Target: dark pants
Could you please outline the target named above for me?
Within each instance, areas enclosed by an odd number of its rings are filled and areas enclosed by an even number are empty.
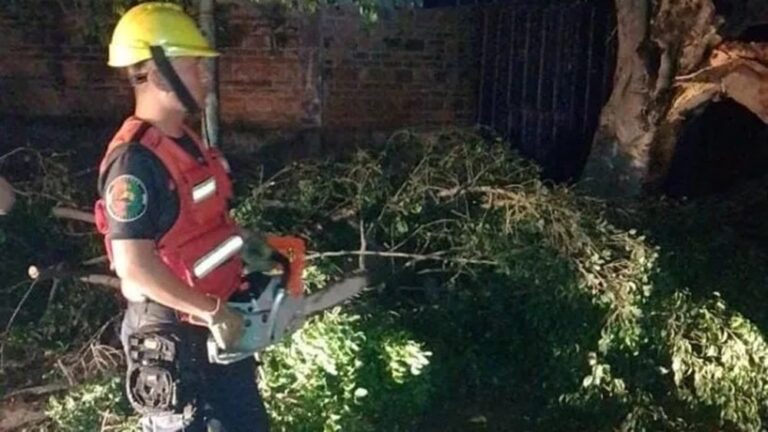
[[[128,346],[128,337],[145,326],[161,324],[178,324],[182,329],[182,336],[188,338],[193,363],[199,368],[200,384],[196,393],[196,405],[182,414],[154,416],[141,418],[142,430],[147,432],[204,431],[245,432],[267,432],[269,428],[265,408],[256,383],[256,367],[254,359],[250,358],[228,365],[220,365],[208,363],[205,343],[209,333],[207,329],[178,321],[174,312],[168,308],[153,302],[129,303],[122,323],[121,338],[124,347]]]

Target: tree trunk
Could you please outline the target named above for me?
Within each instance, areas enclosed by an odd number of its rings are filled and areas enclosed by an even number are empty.
[[[711,87],[701,86],[696,94],[690,94],[690,88],[682,89],[675,85],[676,75],[691,73],[704,64],[706,54],[721,40],[715,30],[718,23],[712,0],[616,0],[619,43],[613,93],[603,109],[582,182],[593,194],[610,197],[631,197],[639,195],[642,191],[656,186],[666,173],[685,114],[715,97],[717,93]],[[688,104],[676,104],[684,92]]]
[[[206,60],[208,68],[208,72],[212,81],[211,88],[207,96],[202,121],[203,135],[208,146],[219,147],[220,143],[219,110],[219,96],[218,91],[219,85],[218,62],[217,58],[210,58]],[[199,0],[199,24],[203,32],[212,46],[216,48],[215,4],[215,0]]]
[[[768,124],[768,44],[721,40],[737,38],[750,27],[768,23],[768,3],[763,0],[730,0],[728,17],[717,16],[713,0],[616,0],[619,43],[613,93],[602,111],[598,129],[582,180],[582,185],[595,194],[607,197],[634,197],[645,191],[657,192],[665,180],[681,130],[687,120],[698,113],[706,104],[728,96],[747,108]]]
[[[592,149],[584,171],[582,183],[589,187],[591,192],[601,195],[633,195],[637,193],[648,166],[650,145],[654,138],[650,115],[643,110],[650,105],[651,97],[649,89],[651,79],[642,46],[648,41],[650,5],[648,0],[616,0],[616,6],[618,29],[618,43],[617,62],[612,95],[602,111]]]

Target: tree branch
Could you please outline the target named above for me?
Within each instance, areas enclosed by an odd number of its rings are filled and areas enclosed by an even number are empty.
[[[89,274],[87,275],[79,276],[78,279],[85,283],[104,286],[118,290],[121,288],[120,279],[116,277],[108,275],[100,274]]]
[[[11,151],[0,156],[0,162],[1,162],[6,159],[15,154],[26,150],[30,150],[29,148],[23,147],[19,147]]]
[[[71,386],[65,383],[53,383],[51,384],[43,385],[24,388],[12,391],[3,397],[3,400],[6,400],[20,396],[32,395],[37,396],[41,396],[60,391],[65,390]]]
[[[60,263],[45,269],[40,269],[38,266],[32,265],[28,268],[28,276],[35,281],[40,281],[52,279],[77,279],[83,282],[90,284],[100,285],[116,289],[120,289],[120,282],[119,278],[110,275],[87,272],[82,270],[77,270],[67,269],[65,263]]]
[[[376,251],[335,251],[333,252],[327,252],[311,254],[307,255],[305,259],[307,261],[323,258],[332,257],[355,256],[375,256],[399,258],[406,258],[418,261],[427,260],[450,262],[461,264],[493,265],[499,265],[497,261],[488,260],[443,257],[440,253],[424,254],[414,254],[398,252]]]
[[[75,220],[93,224],[95,224],[95,216],[91,213],[75,209],[69,208],[59,207],[55,207],[52,211],[54,217]]]
[[[364,261],[365,255],[362,253],[366,252],[367,244],[365,235],[364,222],[361,216],[359,226],[360,248],[359,260],[358,264],[360,270],[365,270],[365,259]]]

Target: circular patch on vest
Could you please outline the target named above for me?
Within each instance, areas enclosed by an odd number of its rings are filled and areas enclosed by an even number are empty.
[[[111,181],[107,187],[106,196],[106,205],[109,215],[114,219],[121,222],[130,222],[136,220],[146,213],[148,201],[148,195],[147,190],[143,182],[133,175],[120,175]]]

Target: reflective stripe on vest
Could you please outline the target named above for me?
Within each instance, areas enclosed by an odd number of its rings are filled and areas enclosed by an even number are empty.
[[[217,187],[215,178],[212,177],[194,186],[192,192],[193,198],[193,202],[197,203],[213,195],[216,191]]]
[[[236,235],[230,237],[194,263],[193,272],[197,278],[202,278],[239,252],[244,243],[242,237]]]

